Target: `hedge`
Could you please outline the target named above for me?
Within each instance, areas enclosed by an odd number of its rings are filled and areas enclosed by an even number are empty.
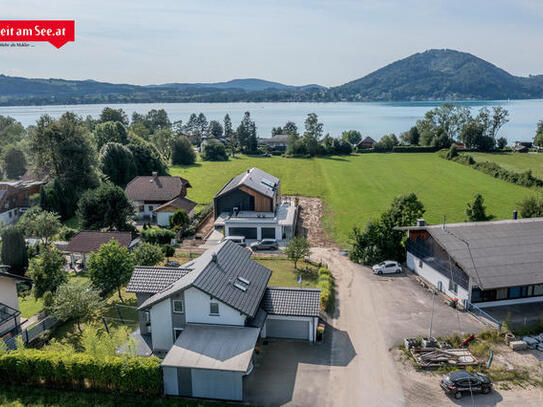
[[[115,356],[102,359],[98,359],[83,353],[57,352],[32,349],[26,349],[6,353],[0,356],[0,382],[8,384],[20,384],[69,389],[84,389],[153,395],[162,395],[162,372],[160,368],[160,360],[155,357],[121,356]]]
[[[322,266],[319,270],[319,278],[318,285],[321,291],[321,309],[329,313],[333,313],[335,308],[335,280],[328,268]]]
[[[164,245],[165,244],[170,244],[171,240],[175,238],[175,234],[172,230],[156,227],[144,229],[141,231],[141,235],[144,241],[154,244]]]
[[[543,187],[543,180],[540,179],[533,176],[531,170],[523,172],[516,172],[507,170],[495,163],[487,161],[479,162],[475,161],[471,155],[467,154],[463,154],[452,158],[452,161],[465,165],[471,166],[473,168],[493,177],[518,185],[528,187]],[[447,159],[447,157],[442,155],[442,158]]]

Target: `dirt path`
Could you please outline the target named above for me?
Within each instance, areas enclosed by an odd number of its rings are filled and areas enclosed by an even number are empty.
[[[330,240],[323,226],[322,221],[324,213],[322,201],[318,198],[302,197],[298,197],[300,206],[299,217],[296,232],[297,236],[304,236],[309,240],[311,247],[336,247],[335,243]],[[294,200],[296,197],[289,197]]]
[[[335,316],[328,322],[336,329],[347,333],[357,356],[346,366],[331,366],[328,399],[323,405],[332,406],[399,406],[404,405],[403,393],[395,364],[385,344],[382,332],[386,328],[379,325],[376,315],[374,294],[359,266],[350,262],[347,258],[339,256],[336,250],[331,249],[315,248],[312,252],[312,258],[327,263],[336,277],[338,309]],[[341,356],[345,338],[332,338],[332,358]]]

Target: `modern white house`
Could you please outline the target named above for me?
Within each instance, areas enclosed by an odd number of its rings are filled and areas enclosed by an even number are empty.
[[[32,281],[25,277],[9,273],[9,266],[0,266],[0,338],[11,333],[17,333],[20,328],[20,315],[17,290],[17,283],[22,282],[30,283]]]
[[[260,240],[266,238],[271,238],[279,241],[292,239],[295,233],[298,208],[291,202],[287,200],[283,201],[281,196],[279,179],[257,168],[253,168],[233,178],[214,196],[214,203],[215,229],[220,230],[227,236],[243,236],[248,240]]]
[[[180,177],[170,176],[159,176],[157,172],[153,172],[151,176],[139,176],[130,181],[125,189],[125,193],[129,199],[133,202],[138,219],[153,222],[157,221],[157,214],[154,210],[167,204],[173,205],[176,198],[185,198],[187,193],[187,188],[191,187],[189,181]]]
[[[314,289],[267,287],[272,271],[251,259],[251,252],[230,241],[225,241],[203,253],[200,257],[178,268],[152,267],[136,267],[126,290],[137,294],[140,327],[135,336],[140,342],[138,348],[141,354],[154,354],[164,358],[162,364],[165,394],[232,400],[243,400],[243,377],[251,373],[253,352],[259,337],[289,338],[310,341],[315,341],[320,309],[320,290]]]
[[[531,218],[484,222],[457,223],[453,224],[426,226],[423,220],[419,220],[418,226],[398,228],[409,232],[406,244],[408,267],[450,298],[457,298],[461,304],[468,307],[472,304],[480,308],[539,302],[543,302],[543,218]]]

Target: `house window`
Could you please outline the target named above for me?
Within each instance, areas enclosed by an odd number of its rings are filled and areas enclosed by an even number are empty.
[[[174,332],[175,340],[177,340],[183,331],[183,328],[174,328]]]
[[[173,312],[176,313],[184,313],[184,304],[183,300],[174,300],[173,303]]]
[[[219,315],[219,304],[215,302],[211,302],[210,305],[210,315]]]
[[[150,325],[151,320],[150,313],[149,311],[145,311],[144,314],[144,320],[146,324],[146,325]]]
[[[456,293],[458,292],[458,287],[457,283],[456,283],[451,280],[449,280],[449,291]]]
[[[533,294],[534,295],[536,296],[543,295],[543,284],[537,284],[539,285],[535,285],[533,291],[534,289]]]
[[[512,287],[510,288],[509,289],[509,298],[515,299],[513,298],[519,298],[521,295],[521,287]]]

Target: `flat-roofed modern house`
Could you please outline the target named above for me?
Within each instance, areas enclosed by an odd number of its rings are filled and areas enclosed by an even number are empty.
[[[16,223],[25,210],[29,208],[31,204],[30,199],[31,195],[39,194],[41,188],[44,183],[43,181],[27,180],[21,180],[15,181],[0,182],[0,223],[9,224]]]
[[[18,301],[17,287],[17,283],[22,282],[29,283],[32,281],[25,277],[13,274],[9,272],[9,266],[0,266],[0,338],[11,333],[18,333],[20,329],[20,313]]]
[[[406,242],[407,258],[407,266],[449,297],[458,299],[462,304],[473,304],[480,308],[500,306],[543,301],[543,218],[463,223],[427,226],[421,221],[418,226],[401,228],[408,231],[408,238]]]
[[[225,236],[243,236],[247,239],[253,239],[260,240],[264,238],[270,238],[280,240],[288,240],[294,236],[297,216],[297,209],[290,201],[282,201],[281,194],[281,185],[279,179],[257,168],[252,168],[230,180],[214,197],[215,228],[223,231]]]
[[[153,222],[157,220],[157,214],[154,210],[166,204],[175,205],[174,201],[178,198],[185,198],[187,193],[187,188],[191,187],[189,181],[180,177],[172,176],[158,176],[157,172],[153,172],[152,176],[139,176],[130,181],[126,187],[125,192],[127,196],[134,204],[136,212],[138,218]]]
[[[177,268],[153,267],[136,267],[126,290],[137,294],[140,329],[134,335],[139,341],[138,348],[141,354],[153,354],[164,357],[162,364],[165,394],[218,399],[243,400],[243,377],[251,373],[253,366],[253,352],[259,337],[293,338],[311,341],[315,340],[320,308],[320,289],[267,287],[272,271],[252,260],[250,251],[230,241],[225,241],[206,251],[199,257]]]
[[[89,254],[93,252],[97,252],[103,244],[107,243],[112,239],[117,240],[120,246],[128,248],[130,250],[137,245],[139,239],[133,239],[131,232],[113,232],[91,231],[80,231],[70,239],[63,251],[69,253],[71,266],[75,267],[76,262],[80,262],[81,266],[85,267]]]

